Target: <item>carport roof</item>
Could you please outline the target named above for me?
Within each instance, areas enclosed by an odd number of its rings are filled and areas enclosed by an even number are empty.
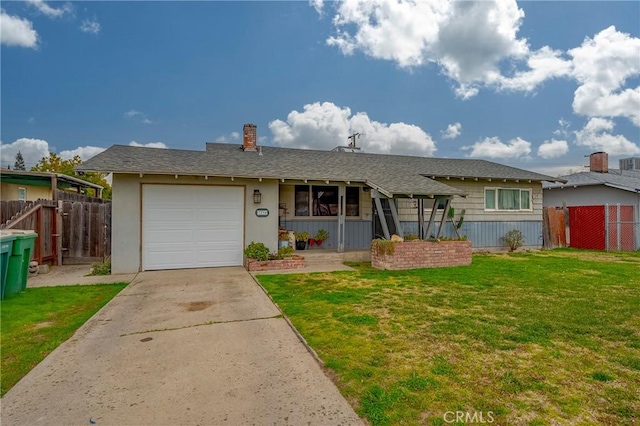
[[[405,196],[466,195],[463,191],[435,180],[437,178],[473,178],[542,181],[556,181],[552,177],[483,160],[464,160],[376,154],[356,152],[309,150],[263,146],[259,152],[243,151],[240,145],[216,143],[208,143],[206,151],[196,151],[150,148],[115,145],[77,167],[77,171],[92,171],[122,173],[167,174],[298,180],[361,182],[379,190],[387,196]]]

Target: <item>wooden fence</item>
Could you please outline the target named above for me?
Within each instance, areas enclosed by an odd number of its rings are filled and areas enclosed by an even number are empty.
[[[111,201],[100,198],[88,196],[83,194],[71,192],[64,191],[58,189],[56,193],[58,200],[70,201],[79,202],[106,203],[110,203]]]
[[[83,264],[104,261],[111,253],[111,202],[104,203],[64,201],[39,200],[31,203],[24,202],[6,201],[1,201],[2,221],[0,229],[24,229],[37,231],[38,235],[32,259],[39,263],[50,262],[54,264]],[[8,223],[4,218],[9,218]]]
[[[33,204],[33,202],[19,201],[1,201],[0,216],[0,224],[4,224],[24,211],[28,210]]]
[[[548,249],[559,247],[568,247],[569,239],[569,220],[567,208],[545,207],[543,210],[543,248]]]
[[[97,262],[101,262],[111,254],[111,203],[70,202],[65,200],[62,204],[62,228],[63,264],[77,264]]]

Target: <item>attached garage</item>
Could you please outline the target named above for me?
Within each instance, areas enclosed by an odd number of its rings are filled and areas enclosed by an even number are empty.
[[[178,269],[243,265],[244,198],[246,189],[242,186],[142,184],[142,270]]]

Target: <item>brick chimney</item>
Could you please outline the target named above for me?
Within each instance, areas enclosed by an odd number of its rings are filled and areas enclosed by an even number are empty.
[[[257,126],[253,124],[245,124],[243,127],[243,147],[244,151],[253,151],[253,152],[257,151]]]
[[[598,152],[590,154],[590,171],[600,173],[608,173],[608,154],[605,152]]]

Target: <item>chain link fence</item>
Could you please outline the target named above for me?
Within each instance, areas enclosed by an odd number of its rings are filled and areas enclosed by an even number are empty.
[[[640,221],[638,217],[638,207],[632,205],[606,204],[598,206],[578,206],[568,207],[569,215],[569,234],[567,238],[569,246],[575,248],[614,251],[629,251],[640,250]]]

